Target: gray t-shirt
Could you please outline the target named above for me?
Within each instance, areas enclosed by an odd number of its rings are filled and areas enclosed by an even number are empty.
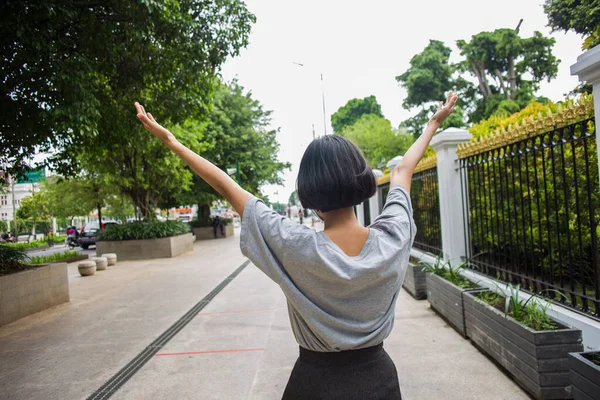
[[[295,223],[271,210],[260,200],[254,197],[247,201],[244,210],[240,245],[242,252],[260,269],[281,287],[287,299],[289,317],[296,340],[301,347],[318,352],[331,352],[369,347],[381,343],[391,332],[394,321],[395,303],[405,275],[411,248],[416,232],[409,195],[403,187],[397,186],[390,189],[385,207],[370,227],[370,232],[360,255],[348,256],[323,233]]]

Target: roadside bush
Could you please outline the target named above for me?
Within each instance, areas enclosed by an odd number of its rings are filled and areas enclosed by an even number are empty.
[[[34,240],[30,242],[7,243],[3,245],[14,249],[24,250],[38,248],[47,246],[47,242],[44,240]]]
[[[100,240],[105,241],[137,240],[144,239],[154,239],[181,235],[189,232],[190,228],[188,224],[178,221],[151,221],[149,222],[135,222],[118,225],[111,225],[101,232]]]
[[[4,275],[22,270],[27,269],[27,267],[24,263],[25,257],[26,257],[24,251],[20,249],[7,246],[2,244],[0,247],[0,275]]]

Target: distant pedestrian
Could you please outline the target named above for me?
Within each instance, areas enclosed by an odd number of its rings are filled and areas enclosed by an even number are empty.
[[[302,226],[303,222],[303,211],[301,208],[298,213],[299,218],[299,222]]]
[[[390,189],[382,212],[368,228],[358,223],[353,207],[366,201],[376,193],[377,185],[374,175],[360,151],[353,143],[339,135],[327,135],[312,141],[302,157],[297,182],[297,192],[303,207],[315,210],[324,223],[324,231],[319,232],[281,217],[259,199],[243,189],[222,170],[184,146],[136,102],[137,115],[144,127],[178,155],[203,179],[230,202],[242,218],[241,252],[279,286],[285,295],[292,329],[300,350],[282,399],[341,400],[351,399],[370,400],[402,399],[395,365],[382,346],[393,329],[396,302],[403,282],[416,232],[409,192],[414,171],[434,134],[448,115],[453,112],[458,97],[451,92],[445,105],[441,103],[437,111],[424,130],[391,173]]]
[[[222,219],[218,215],[213,218],[213,223],[212,221],[214,237],[216,240],[217,236],[217,232],[219,228],[222,236],[224,236],[224,229]]]

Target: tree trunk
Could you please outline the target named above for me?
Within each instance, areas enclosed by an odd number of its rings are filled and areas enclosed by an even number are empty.
[[[508,57],[508,78],[510,86],[510,93],[508,97],[511,99],[513,99],[516,93],[517,89],[517,82],[514,61],[514,57]]]
[[[102,219],[102,204],[98,204],[97,207],[98,215],[99,225],[99,229],[102,230],[103,230]]]
[[[198,206],[197,219],[208,226],[210,222],[210,204],[198,204]]]
[[[491,90],[487,82],[487,78],[485,76],[485,70],[482,63],[477,63],[473,61],[471,63],[473,71],[477,78],[479,84],[479,88],[481,93],[484,98],[488,97],[491,93]]]
[[[509,93],[507,93],[506,87],[501,73],[499,69],[497,69],[494,71],[497,78],[500,86],[506,98],[509,98]]]

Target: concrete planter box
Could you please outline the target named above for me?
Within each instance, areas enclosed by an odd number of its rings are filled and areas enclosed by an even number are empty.
[[[193,228],[193,230],[196,240],[209,240],[214,239],[214,235],[213,226],[208,226],[210,227],[205,227]],[[232,224],[224,225],[224,235],[225,236],[221,235],[220,229],[217,229],[217,238],[226,238],[234,236],[234,228]]]
[[[426,273],[423,271],[424,265],[416,265],[409,262],[407,269],[405,277],[403,284],[403,288],[416,299],[418,300],[427,299]]]
[[[466,337],[465,317],[463,303],[463,293],[468,291],[481,290],[482,288],[465,289],[457,286],[437,275],[430,273],[426,273],[426,284],[427,298],[432,308],[440,314],[457,332]]]
[[[600,351],[594,351],[593,352],[579,353],[573,353],[569,354],[568,362],[570,370],[571,392],[572,395],[575,400],[589,400],[600,399],[600,366],[587,359],[582,355],[596,353],[600,358]]]
[[[120,261],[161,258],[168,258],[175,257],[193,250],[193,243],[194,239],[192,233],[188,233],[181,235],[156,239],[133,240],[115,241],[100,241],[96,243],[96,254],[115,253]]]
[[[473,343],[505,369],[523,389],[527,391],[536,399],[568,399],[572,398],[570,391],[570,379],[568,359],[568,353],[583,351],[581,330],[564,327],[559,324],[560,329],[548,331],[536,331],[516,321],[499,310],[485,303],[474,296],[474,292],[464,294],[464,300],[467,334]]]
[[[38,312],[69,301],[69,289],[67,263],[57,263],[42,265],[36,268],[0,277],[0,327]]]

